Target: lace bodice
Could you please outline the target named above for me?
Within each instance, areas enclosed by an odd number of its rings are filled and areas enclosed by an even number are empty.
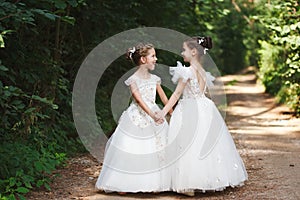
[[[137,89],[146,105],[153,111],[158,109],[158,107],[155,102],[156,98],[156,85],[161,83],[161,79],[157,76],[152,74],[151,75],[149,79],[144,79],[140,78],[135,75],[133,75],[126,80],[125,83],[128,86],[134,84],[132,88]],[[140,107],[134,99],[133,100],[127,111],[133,123],[140,127],[145,127],[149,125],[152,118],[146,114],[144,110]]]
[[[133,75],[126,80],[125,83],[128,86],[132,85],[130,84],[135,84],[135,85],[139,91],[140,94],[144,102],[150,107],[154,104],[155,104],[156,94],[156,85],[161,83],[161,79],[157,76],[152,74],[151,75],[149,79],[144,79],[140,78],[135,75]],[[133,103],[135,103],[134,101]]]
[[[183,93],[182,98],[194,98],[205,97],[205,93],[207,86],[210,86],[214,84],[212,82],[214,79],[213,75],[212,77],[209,72],[204,73],[204,77],[202,76],[205,85],[200,85],[198,81],[197,76],[193,69],[190,67],[184,67],[179,61],[177,67],[170,67],[170,73],[173,77],[172,78],[173,83],[176,83],[181,77],[183,82],[187,82],[186,86],[184,89]]]
[[[187,83],[187,84],[183,92],[183,94],[182,98],[192,98],[203,97],[205,96],[204,91],[205,93],[205,87],[201,91],[197,78],[191,78]]]

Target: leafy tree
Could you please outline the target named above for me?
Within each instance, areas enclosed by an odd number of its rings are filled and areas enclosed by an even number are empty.
[[[294,110],[296,115],[300,115],[300,84],[300,70],[299,51],[298,51],[300,44],[300,24],[298,19],[300,14],[299,11],[299,3],[295,0],[291,0],[287,1],[274,1],[267,3],[263,1],[261,6],[264,6],[266,12],[258,16],[261,23],[266,30],[267,36],[266,38],[261,40],[260,61],[260,78],[262,82],[266,87],[266,91],[277,96],[279,101],[287,104]]]

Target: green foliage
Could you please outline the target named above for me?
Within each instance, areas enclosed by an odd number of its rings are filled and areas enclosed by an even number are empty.
[[[48,0],[40,2],[30,1],[0,1],[0,44],[2,48],[0,54],[0,109],[1,113],[0,124],[0,158],[1,162],[0,171],[0,187],[1,199],[24,199],[24,194],[35,187],[44,187],[49,190],[49,174],[65,160],[67,153],[81,151],[82,147],[79,144],[71,117],[71,85],[64,63],[61,57],[63,53],[62,44],[64,40],[67,27],[75,25],[75,18],[70,15],[70,9],[82,5],[83,1],[65,0]]]
[[[299,87],[300,79],[300,60],[299,56],[300,40],[300,24],[298,21],[299,14],[300,14],[298,2],[295,0],[291,0],[287,1],[272,1],[272,3],[267,5],[266,13],[259,16],[260,22],[264,27],[269,37],[267,37],[261,42],[260,59],[260,79],[265,86],[267,91],[277,96],[279,101],[280,102],[285,103],[293,109],[296,115],[300,115],[300,85]]]
[[[24,142],[19,141],[12,142],[14,143],[6,142],[2,143],[0,149],[1,162],[0,171],[0,175],[1,179],[0,184],[0,188],[1,194],[12,197],[16,195],[20,198],[23,198],[22,194],[27,194],[31,188],[35,187],[39,187],[43,186],[50,190],[49,183],[50,180],[47,175],[51,173],[55,168],[65,160],[65,153],[55,153],[55,149],[54,144],[42,148],[38,151],[33,144],[24,144]],[[10,150],[14,149],[14,151]]]
[[[213,18],[214,20],[216,36],[218,39],[215,43],[214,48],[218,48],[217,51],[217,56],[215,59],[220,70],[224,73],[234,73],[244,68],[245,64],[244,57],[245,57],[246,49],[243,43],[243,33],[247,25],[245,20],[243,19],[241,14],[235,10],[230,1],[226,2],[227,3],[220,4],[225,12],[224,15],[220,15],[219,18]]]
[[[274,46],[262,40],[261,45],[261,50],[259,51],[261,58],[259,65],[260,64],[259,78],[266,87],[266,91],[274,95],[280,90],[283,76],[284,65],[283,64],[285,60],[285,58],[284,57],[279,55],[283,55],[283,48],[281,47]]]

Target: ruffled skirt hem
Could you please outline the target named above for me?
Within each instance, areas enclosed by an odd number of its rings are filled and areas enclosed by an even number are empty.
[[[118,192],[134,193],[140,193],[138,192],[145,193],[154,193],[167,192],[172,190],[168,189],[139,189],[135,190],[127,189],[116,189],[104,187],[105,188],[97,188],[96,186],[96,190],[98,190],[100,192],[111,193],[115,192],[120,193]]]
[[[179,193],[183,193],[196,192],[200,192],[204,193],[209,192],[219,192],[224,190],[230,187],[233,188],[240,187],[244,186],[244,182],[248,180],[247,179],[237,184],[228,183],[227,185],[218,187],[216,188],[200,187],[189,187],[172,189],[172,191]]]

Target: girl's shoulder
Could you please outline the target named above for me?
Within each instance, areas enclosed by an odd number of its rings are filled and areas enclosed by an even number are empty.
[[[123,82],[128,86],[132,84],[137,82],[137,78],[139,78],[134,74],[132,75],[127,79]]]
[[[154,74],[150,74],[150,78],[148,79],[143,79],[138,77],[138,76],[134,74],[132,75],[128,78],[128,79],[123,82],[128,86],[134,83],[137,83],[139,81],[143,82],[144,81],[149,81],[154,82],[158,84],[161,84],[161,78],[158,76]]]
[[[151,75],[151,79],[154,80],[157,84],[161,84],[161,78],[158,76],[154,74],[149,74]]]

